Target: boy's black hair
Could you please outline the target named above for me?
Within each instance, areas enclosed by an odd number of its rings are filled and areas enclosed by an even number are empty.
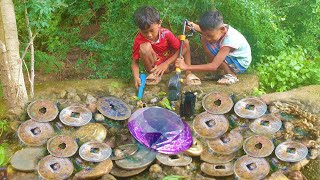
[[[211,10],[213,11],[208,11],[203,14],[200,18],[200,20],[199,25],[202,31],[211,30],[216,28],[220,25],[223,24],[223,17],[221,13],[217,10]]]
[[[144,30],[148,28],[153,24],[157,23],[158,25],[160,22],[160,15],[158,11],[154,8],[150,6],[142,6],[135,11],[134,16],[134,21],[137,26],[141,29]]]

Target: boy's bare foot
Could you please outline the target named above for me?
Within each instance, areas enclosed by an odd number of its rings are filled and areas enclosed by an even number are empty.
[[[198,77],[191,73],[189,74],[188,74],[186,78],[186,82],[188,86],[197,85],[201,85],[201,81]]]
[[[162,77],[157,76],[152,73],[148,75],[146,79],[146,85],[156,85],[160,82],[161,78]]]

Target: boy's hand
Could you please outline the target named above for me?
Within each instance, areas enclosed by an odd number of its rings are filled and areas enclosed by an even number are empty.
[[[187,65],[185,64],[184,59],[182,56],[181,58],[177,58],[176,63],[175,61],[175,65],[176,67],[181,69],[182,70],[186,70],[187,69]]]
[[[139,86],[141,86],[141,80],[138,76],[138,78],[134,78],[134,79],[135,86],[138,90]]]
[[[186,27],[187,30],[191,30],[191,29],[190,25],[191,26],[194,27],[192,28],[198,32],[201,32],[200,26],[197,24],[193,22],[189,21],[189,24],[190,26],[187,26]]]
[[[152,72],[158,77],[162,77],[162,76],[167,69],[168,67],[167,63],[163,63],[159,65],[154,67],[151,71]]]

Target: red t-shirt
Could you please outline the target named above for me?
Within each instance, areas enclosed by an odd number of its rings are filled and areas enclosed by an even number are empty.
[[[160,28],[159,42],[153,43],[149,40],[143,37],[141,33],[140,33],[136,36],[134,40],[132,58],[137,61],[140,57],[140,52],[139,54],[140,48],[140,44],[147,42],[150,42],[153,49],[157,55],[158,59],[158,60],[155,64],[155,65],[159,65],[165,61],[178,50],[180,46],[180,42],[178,38],[174,36],[172,32],[169,30],[164,28]]]

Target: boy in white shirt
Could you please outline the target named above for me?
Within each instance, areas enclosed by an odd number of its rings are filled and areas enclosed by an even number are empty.
[[[196,31],[202,33],[201,42],[205,51],[209,56],[210,60],[208,64],[196,65],[188,65],[184,63],[183,58],[178,58],[175,64],[177,68],[178,66],[181,70],[192,71],[206,71],[208,72],[217,71],[218,69],[223,70],[224,74],[222,78],[218,80],[218,83],[223,84],[233,84],[239,81],[236,74],[241,74],[248,68],[250,64],[252,59],[251,54],[251,50],[250,46],[244,36],[239,32],[230,26],[231,25],[224,24],[222,16],[220,12],[215,10],[204,13],[200,19],[199,25],[192,22],[190,23]]]

